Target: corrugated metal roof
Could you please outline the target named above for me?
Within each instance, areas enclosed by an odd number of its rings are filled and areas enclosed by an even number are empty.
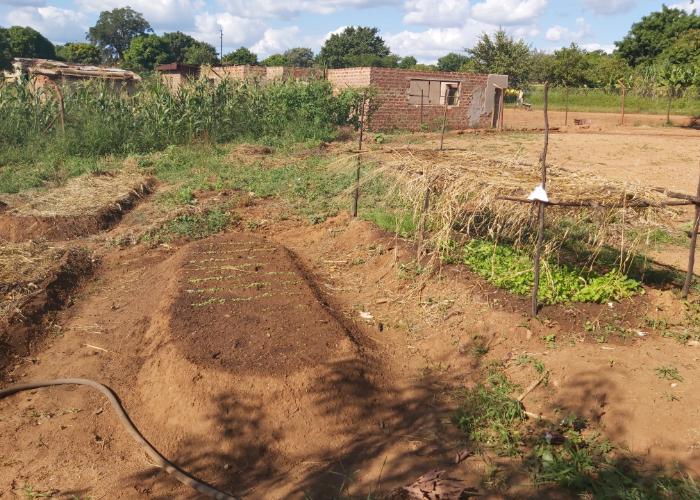
[[[141,79],[139,75],[134,72],[120,68],[96,66],[84,64],[70,63],[59,61],[43,59],[21,58],[15,58],[13,62],[16,71],[22,71],[32,75],[61,76],[68,76],[81,78],[104,78],[120,80],[132,80],[137,81]]]

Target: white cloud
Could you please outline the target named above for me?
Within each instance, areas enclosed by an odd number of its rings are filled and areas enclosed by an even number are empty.
[[[396,4],[400,0],[280,0],[219,0],[219,5],[225,10],[240,13],[246,17],[253,18],[276,17],[284,18],[297,15],[302,12],[309,12],[319,14],[328,14],[345,9],[369,8],[384,5]]]
[[[296,26],[294,26],[278,29],[266,29],[261,39],[252,46],[251,50],[262,57],[265,57],[274,53],[281,53],[290,48],[299,46],[304,44],[301,40],[300,29]]]
[[[433,62],[449,52],[461,52],[467,47],[472,47],[482,32],[493,33],[498,27],[469,19],[461,28],[432,28],[421,32],[405,31],[386,35],[384,38],[393,52],[401,56],[413,55],[422,62]]]
[[[671,8],[675,8],[679,9],[684,10],[689,13],[692,13],[698,11],[696,10],[700,10],[700,6],[698,4],[697,0],[696,1],[693,5],[690,1],[688,1],[677,3],[670,5]]]
[[[580,46],[587,51],[593,51],[602,50],[610,55],[614,50],[616,45],[612,44],[587,43]]]
[[[573,29],[559,25],[552,26],[545,32],[545,38],[550,41],[557,42],[578,42],[591,34],[591,27],[586,22],[584,18],[580,17],[576,19],[576,28]]]
[[[616,14],[629,11],[636,5],[636,0],[583,0],[584,6],[597,14],[607,15]]]
[[[536,19],[543,11],[547,4],[547,0],[485,0],[484,2],[476,4],[472,7],[472,16],[476,20],[497,25],[522,24],[530,22]]]
[[[51,41],[57,43],[64,43],[70,41],[83,41],[87,27],[86,17],[82,12],[50,6],[43,7],[22,7],[11,11],[6,15],[6,20],[10,25],[29,26],[40,32]]]
[[[185,31],[192,29],[194,25],[193,21],[197,12],[201,11],[206,5],[204,0],[76,0],[76,4],[87,11],[95,13],[128,5],[134,10],[142,14],[147,21],[158,31],[172,31],[176,30]]]
[[[266,27],[264,23],[258,20],[253,20],[233,15],[227,12],[212,14],[206,13],[196,15],[194,19],[195,30],[188,34],[200,40],[208,42],[218,48],[220,41],[219,28],[223,29],[223,42],[226,48],[237,48],[242,45],[249,46],[264,35]]]
[[[434,27],[457,27],[462,25],[469,17],[471,12],[470,5],[468,0],[444,0],[438,3],[432,0],[407,0],[403,6],[407,12],[403,19],[404,23],[411,24],[419,24]]]

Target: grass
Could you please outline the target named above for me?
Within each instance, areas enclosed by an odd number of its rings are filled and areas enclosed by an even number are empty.
[[[619,113],[622,106],[618,92],[613,92],[602,89],[595,89],[579,88],[569,90],[568,103],[570,111],[587,112],[608,112]],[[666,97],[651,97],[641,96],[630,93],[626,95],[625,105],[626,113],[637,113],[665,115],[668,101]],[[686,96],[673,100],[671,114],[691,116],[700,116],[700,99],[689,91]],[[565,88],[551,87],[549,93],[549,107],[553,110],[564,110],[566,106],[566,92]],[[543,86],[535,86],[526,96],[526,101],[541,109],[543,103]]]
[[[586,421],[572,414],[556,423],[547,423],[543,426],[530,423],[526,420],[521,404],[512,398],[517,388],[505,375],[502,365],[491,364],[488,369],[485,382],[471,389],[462,391],[457,395],[459,407],[454,414],[453,421],[463,432],[470,442],[484,451],[514,457],[510,465],[516,471],[527,468],[534,484],[544,498],[548,489],[558,496],[564,491],[581,498],[640,500],[647,499],[700,499],[700,487],[692,477],[675,472],[645,471],[640,461],[597,433],[588,429]],[[520,365],[532,364],[539,373],[541,363],[529,356],[523,354],[515,362]],[[488,475],[495,477],[498,472],[491,470]]]
[[[669,366],[662,366],[654,369],[656,374],[660,379],[677,381],[682,383],[683,378],[675,367]]]
[[[191,214],[183,214],[172,219],[156,230],[144,236],[144,241],[155,244],[166,243],[170,242],[178,238],[201,239],[223,231],[227,227],[231,220],[231,214],[218,208],[201,213]]]
[[[618,271],[614,270],[602,275],[545,260],[542,267],[543,271],[539,292],[539,298],[543,303],[552,304],[571,302],[589,302],[602,303],[632,296],[641,289],[641,283],[624,275]],[[460,260],[488,281],[498,287],[519,295],[528,295],[531,291],[534,279],[532,259],[528,253],[504,243],[496,243],[479,239],[474,239],[462,247]]]

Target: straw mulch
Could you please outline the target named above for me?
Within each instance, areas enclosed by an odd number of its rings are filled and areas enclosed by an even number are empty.
[[[525,198],[540,182],[540,166],[523,164],[516,158],[501,160],[486,158],[470,151],[454,150],[406,150],[374,151],[363,155],[363,162],[377,164],[372,174],[393,177],[396,193],[413,207],[416,220],[421,220],[426,191],[430,187],[429,211],[425,216],[425,225],[429,230],[426,243],[434,249],[446,248],[448,243],[465,235],[491,238],[520,244],[530,242],[535,231],[536,210],[534,205],[497,199],[505,195]],[[657,203],[669,200],[664,195],[637,184],[614,182],[602,177],[582,172],[574,172],[548,163],[547,190],[550,200],[564,201],[589,200],[602,204],[621,204],[624,208],[585,207],[581,208],[549,207],[546,216],[549,250],[554,250],[574,232],[585,228],[585,243],[594,249],[609,246],[620,250],[621,255],[633,253],[648,243],[648,234],[654,229],[664,228],[681,212],[675,207],[634,207],[641,201]]]
[[[142,195],[144,191],[148,191],[153,181],[145,176],[140,172],[126,169],[116,173],[104,173],[81,176],[69,179],[65,184],[59,187],[46,190],[34,190],[23,193],[10,202],[14,207],[12,213],[22,216],[51,217],[61,216],[66,217],[92,215],[112,205],[138,198]]]

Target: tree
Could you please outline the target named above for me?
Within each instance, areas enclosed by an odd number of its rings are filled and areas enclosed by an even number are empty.
[[[288,61],[284,55],[280,54],[272,54],[259,63],[264,66],[288,66]]]
[[[664,50],[657,58],[662,61],[667,61],[674,65],[700,66],[700,29],[694,29],[684,33],[675,40],[674,43]]]
[[[142,15],[129,7],[125,7],[101,12],[97,22],[93,27],[89,28],[87,39],[102,49],[109,58],[122,59],[132,40],[136,38],[153,32],[152,28]]]
[[[12,57],[52,59],[56,58],[55,48],[52,43],[37,31],[30,27],[13,26],[6,30],[7,39]]]
[[[560,49],[554,52],[554,57],[551,75],[551,83],[565,87],[565,125],[568,125],[568,111],[569,91],[570,87],[583,86],[586,82],[586,75],[588,68],[588,64],[585,51],[581,50],[574,42],[569,47]]]
[[[183,63],[185,60],[187,50],[199,42],[191,36],[179,31],[174,32],[164,33],[160,38],[168,45],[171,58],[168,62],[172,62]]]
[[[185,52],[183,61],[185,64],[200,65],[204,64],[211,65],[216,64],[218,60],[216,49],[208,43],[196,41],[196,43],[187,48]],[[172,58],[172,53],[170,55]]]
[[[553,76],[554,60],[554,55],[536,50],[531,52],[530,59],[530,79],[532,82],[543,83],[552,80]]]
[[[244,47],[240,47],[240,48],[232,52],[227,54],[222,57],[222,65],[257,65],[258,63],[257,55],[252,52],[248,49]]]
[[[284,52],[283,57],[287,60],[286,65],[297,67],[312,67],[314,59],[314,54],[311,49],[302,47],[296,47],[288,50]]]
[[[407,56],[400,59],[398,66],[399,68],[406,69],[414,68],[417,64],[417,60],[415,57],[411,56]]]
[[[97,46],[87,43],[67,43],[64,45],[56,46],[56,55],[63,60],[71,63],[94,64],[99,64],[101,61],[101,51]]]
[[[462,66],[469,61],[469,57],[459,54],[452,52],[438,59],[437,67],[439,71],[443,71],[454,72],[459,71]]]
[[[129,68],[136,71],[145,70],[153,70],[156,65],[168,62],[170,56],[168,44],[160,37],[156,35],[144,35],[133,39],[129,47],[123,54],[124,65]]]
[[[12,55],[10,47],[9,40],[6,29],[0,27],[0,70],[10,69],[12,65]]]
[[[466,49],[472,60],[475,70],[482,73],[504,74],[509,76],[509,87],[518,88],[528,84],[531,68],[531,59],[529,46],[521,40],[516,41],[507,35],[505,31],[500,29],[491,37],[484,32],[475,46],[470,49]]]
[[[619,81],[623,80],[627,81],[632,73],[632,68],[618,55],[614,55],[608,54],[601,50],[588,52],[585,55],[587,61],[586,78],[586,85],[593,87],[612,89],[619,86]]]
[[[685,66],[672,65],[668,61],[657,67],[656,73],[657,79],[660,84],[666,91],[668,100],[667,109],[667,118],[666,123],[671,125],[670,114],[673,99],[679,95],[683,89],[693,84],[696,79],[696,74],[695,69]]]
[[[320,62],[330,68],[340,68],[353,66],[359,63],[375,66],[380,65],[385,65],[392,62],[383,60],[390,55],[390,51],[382,38],[378,36],[378,28],[349,26],[341,33],[332,35],[325,43],[321,49],[318,58]]]
[[[628,34],[621,41],[616,42],[617,52],[630,66],[635,67],[642,64],[652,63],[662,52],[671,46],[678,37],[691,30],[700,28],[700,16],[688,13],[681,9],[671,8],[664,5],[661,11],[652,13],[644,17],[638,22],[633,24]]]

